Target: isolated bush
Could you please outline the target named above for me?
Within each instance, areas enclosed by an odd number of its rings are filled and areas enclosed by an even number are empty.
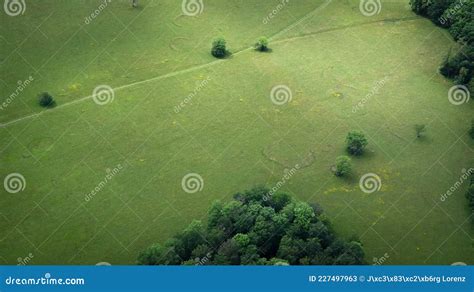
[[[268,39],[265,37],[260,37],[256,44],[255,45],[255,49],[259,51],[264,52],[269,50],[269,46],[268,48],[269,43]]]
[[[49,107],[53,107],[55,104],[54,98],[48,93],[46,92],[42,92],[44,93],[39,94],[38,98],[39,104],[40,106],[48,108]]]
[[[304,202],[300,202],[288,195],[280,196],[273,195],[269,197],[270,189],[260,187],[234,195],[234,200],[224,204],[218,201],[214,202],[208,213],[207,226],[198,221],[191,223],[188,228],[168,240],[162,249],[157,243],[139,254],[137,263],[145,265],[286,265],[353,265],[364,264],[364,252],[360,243],[354,239],[345,240],[338,237],[332,229],[327,219],[319,208],[317,212],[312,206]]]
[[[340,177],[343,176],[344,176],[350,173],[352,168],[351,164],[351,160],[349,157],[345,156],[338,156],[336,160],[336,166],[335,175]]]
[[[354,131],[350,132],[349,132],[346,139],[347,143],[347,149],[349,153],[349,154],[358,156],[359,155],[363,154],[364,150],[368,143],[368,141],[365,136],[362,132]]]
[[[426,131],[427,129],[426,130],[426,125],[422,124],[418,124],[413,128],[415,128],[416,136],[417,138],[421,138]]]
[[[227,50],[226,46],[226,42],[225,39],[221,38],[217,38],[219,39],[214,40],[212,46],[211,53],[214,57],[219,58],[225,58],[229,53]]]

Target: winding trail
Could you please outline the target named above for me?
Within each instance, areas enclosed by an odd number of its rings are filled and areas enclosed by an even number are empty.
[[[222,59],[217,59],[217,60],[204,64],[173,72],[128,84],[113,88],[114,92],[140,85],[173,77],[184,74],[200,70],[226,61]],[[371,21],[348,25],[324,29],[314,32],[278,40],[273,42],[275,44],[292,41],[313,36],[324,33],[329,32],[353,28],[371,24],[392,21],[406,21],[419,19],[419,17],[408,17],[404,18],[386,19],[381,20]],[[38,117],[46,113],[56,111],[61,109],[93,98],[93,95],[89,95],[67,103],[65,103],[51,109],[44,110],[40,112],[35,113],[0,124],[0,128],[5,128],[11,125],[27,120]],[[283,35],[292,29],[305,21],[321,10],[328,6],[333,0],[326,0],[323,4],[300,19],[287,27],[281,30],[268,39],[272,40],[282,35]],[[236,56],[248,51],[253,50],[253,46],[234,52],[232,56]]]

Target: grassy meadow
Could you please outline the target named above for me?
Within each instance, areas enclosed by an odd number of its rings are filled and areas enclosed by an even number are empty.
[[[139,8],[133,9],[128,1],[44,1],[27,1],[25,13],[19,16],[0,15],[0,104],[17,90],[19,80],[34,79],[0,113],[0,176],[2,180],[12,173],[20,173],[25,179],[25,189],[12,194],[0,187],[0,264],[18,264],[19,259],[33,254],[30,264],[134,264],[139,251],[156,242],[163,242],[195,219],[204,219],[213,200],[229,201],[234,193],[259,185],[274,187],[295,164],[304,165],[279,188],[306,202],[317,202],[322,206],[336,231],[344,237],[358,235],[364,246],[368,263],[384,256],[384,264],[449,265],[455,262],[474,264],[474,230],[464,194],[468,184],[462,184],[445,200],[440,199],[474,163],[473,142],[467,134],[472,116],[473,102],[455,106],[448,101],[448,91],[454,84],[437,73],[438,66],[449,51],[458,49],[447,32],[411,12],[408,1],[383,1],[380,13],[369,18],[360,12],[358,0],[291,0],[268,21],[263,21],[282,1],[234,0],[204,0],[203,12],[196,16],[183,15],[181,1],[163,0],[139,0]],[[362,130],[370,141],[366,153],[353,159],[353,172],[348,178],[338,178],[331,172],[336,156],[345,155],[345,137],[350,130]],[[209,54],[212,39],[224,36],[233,55],[226,60],[217,60]],[[382,181],[380,190],[369,195],[360,189],[359,180],[365,173],[376,173]],[[182,187],[182,178],[189,173],[199,174],[203,180],[202,191],[187,194]],[[106,84],[115,90],[112,101],[99,106],[91,97],[95,87]],[[279,106],[270,99],[272,88],[282,84],[291,89],[291,101]],[[52,93],[58,105],[52,109],[41,109],[35,96],[44,91]],[[251,48],[260,35],[270,38],[271,53],[258,53]],[[414,124],[427,124],[426,137],[416,139]],[[85,21],[96,9],[100,13]],[[99,192],[87,197],[97,187]]]

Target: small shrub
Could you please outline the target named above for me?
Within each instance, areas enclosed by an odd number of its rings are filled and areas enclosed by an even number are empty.
[[[417,124],[416,126],[415,124],[415,128],[416,136],[417,138],[421,138],[423,136],[427,129],[426,130],[426,125],[422,124]]]
[[[335,175],[339,177],[340,177],[344,176],[350,173],[352,168],[351,164],[351,160],[349,157],[345,156],[338,156],[336,160],[336,166]]]
[[[213,41],[211,53],[214,57],[219,58],[225,58],[229,53],[227,50],[226,46],[226,42],[225,39],[221,38],[219,38]]]
[[[364,150],[368,143],[368,141],[365,137],[365,135],[361,132],[355,131],[351,131],[353,132],[349,132],[346,139],[347,143],[347,149],[349,153],[349,154],[358,156],[359,155],[363,154]]]
[[[268,39],[265,37],[261,37],[255,45],[255,49],[262,52],[265,52],[269,50],[269,46],[268,48],[269,43]]]
[[[40,107],[41,106],[46,108],[53,107],[55,104],[54,98],[48,93],[46,92],[42,92],[38,97]]]

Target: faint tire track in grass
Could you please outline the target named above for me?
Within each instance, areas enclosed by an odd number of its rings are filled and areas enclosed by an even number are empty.
[[[148,83],[161,80],[196,71],[212,66],[225,61],[225,59],[218,59],[211,62],[195,66],[185,69],[150,78],[113,88],[115,92],[121,90]],[[377,23],[389,21],[408,21],[422,19],[419,17],[408,17],[404,18],[385,19],[365,22],[352,25],[347,25],[330,28],[310,33],[275,41],[272,43],[280,43],[292,41],[328,32],[330,32]],[[51,109],[45,110],[0,124],[0,128],[5,128],[13,124],[37,117],[49,112],[53,112],[61,109],[93,98],[93,95],[89,95],[67,103],[62,104]],[[273,39],[287,32],[308,19],[316,13],[323,9],[333,1],[331,0],[326,0],[326,2],[309,13],[294,23],[274,34],[270,39]],[[233,53],[234,57],[243,53],[255,49],[251,46]]]

